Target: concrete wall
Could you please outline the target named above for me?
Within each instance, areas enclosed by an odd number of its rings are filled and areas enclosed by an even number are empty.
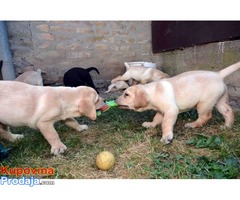
[[[20,73],[32,67],[35,69],[40,68],[48,74],[44,76],[45,83],[62,83],[63,74],[72,67],[87,67],[96,66],[99,70],[101,74],[92,73],[94,80],[109,80],[125,71],[124,61],[150,61],[158,63],[158,68],[168,73],[172,76],[188,70],[204,69],[209,70],[218,70],[234,63],[240,61],[240,40],[213,43],[190,47],[183,50],[177,50],[163,53],[153,54],[151,48],[151,21],[9,21],[8,24],[9,39],[14,61],[14,65],[17,73]],[[226,80],[230,88],[231,94],[240,96],[240,72],[237,72]]]
[[[240,62],[240,40],[236,40],[234,41],[229,41],[212,43],[190,47],[183,50],[177,50],[163,53],[159,54],[160,57],[163,63],[164,67],[171,77],[172,76],[186,71],[193,70],[208,70],[217,71],[222,69],[237,62]],[[225,82],[228,86],[230,95],[233,96],[240,96],[240,70],[226,78]]]

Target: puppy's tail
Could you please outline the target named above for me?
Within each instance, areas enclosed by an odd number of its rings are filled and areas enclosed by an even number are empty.
[[[109,93],[116,85],[117,84],[112,84],[108,86],[108,91],[104,92],[106,93]]]
[[[236,63],[218,72],[218,73],[223,79],[237,70],[240,69],[240,62]]]
[[[97,68],[93,67],[92,67],[85,69],[89,72],[93,70],[94,70],[99,74],[100,74]]]
[[[130,66],[127,62],[124,62],[124,64],[126,68],[126,70],[128,70]]]

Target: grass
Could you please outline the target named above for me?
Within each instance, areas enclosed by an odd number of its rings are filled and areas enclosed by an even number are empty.
[[[156,112],[148,111],[140,113],[128,110],[123,110],[116,108],[112,108],[102,114],[95,122],[83,117],[77,119],[80,123],[84,123],[88,125],[89,129],[80,133],[67,127],[60,122],[55,125],[57,131],[62,141],[68,148],[64,154],[59,156],[54,156],[50,154],[50,147],[39,131],[24,127],[11,129],[13,133],[21,133],[25,135],[23,139],[16,143],[7,142],[2,140],[1,143],[5,148],[12,148],[11,155],[0,163],[0,166],[9,166],[9,168],[41,168],[54,169],[54,173],[44,173],[34,174],[34,177],[46,178],[75,179],[101,179],[105,178],[132,179],[215,179],[219,178],[230,179],[240,178],[240,112],[235,112],[235,123],[232,129],[222,130],[219,126],[223,124],[223,119],[218,113],[214,112],[213,119],[206,125],[200,128],[194,129],[184,128],[184,124],[196,118],[196,114],[193,112],[184,113],[180,114],[174,129],[174,139],[172,143],[168,145],[160,144],[161,134],[161,127],[147,129],[141,126],[142,122],[151,120]],[[115,155],[116,161],[114,167],[107,171],[102,171],[97,168],[95,164],[96,155],[103,150],[111,151]]]

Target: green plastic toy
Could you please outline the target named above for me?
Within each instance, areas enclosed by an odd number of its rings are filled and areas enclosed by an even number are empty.
[[[116,100],[108,100],[110,101],[105,101],[105,104],[101,109],[96,111],[97,112],[97,116],[100,116],[102,112],[104,112],[108,110],[109,108],[118,106],[118,104],[114,101]]]

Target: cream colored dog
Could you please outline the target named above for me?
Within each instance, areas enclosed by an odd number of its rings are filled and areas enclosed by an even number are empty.
[[[116,81],[116,82],[111,84],[111,85],[108,86],[108,90],[104,93],[109,93],[111,91],[115,92],[116,91],[122,90],[127,88],[130,86],[124,81]]]
[[[39,86],[43,86],[43,80],[41,74],[42,73],[41,69],[39,69],[36,71],[33,70],[27,71],[17,77],[14,81],[17,81],[27,83],[33,85]]]
[[[157,81],[161,79],[168,78],[169,76],[169,75],[157,69],[148,67],[138,66],[126,66],[126,71],[124,74],[112,79],[111,83],[114,83],[118,81],[127,81],[131,79],[133,79],[142,84],[145,84],[150,82]]]
[[[224,82],[224,78],[240,68],[240,62],[228,67],[218,72],[204,71],[192,71],[186,72],[171,78],[162,80],[144,85],[138,85],[127,88],[124,92],[116,101],[120,107],[134,110],[139,112],[152,109],[157,111],[157,113],[154,117],[152,122],[144,122],[141,126],[148,127],[154,127],[162,122],[162,136],[161,141],[164,143],[169,143],[173,138],[173,127],[177,119],[178,114],[196,107],[198,114],[198,119],[192,123],[188,123],[184,126],[193,128],[202,126],[204,124],[212,117],[212,110],[215,105],[217,110],[222,114],[225,120],[225,127],[232,127],[234,120],[234,115],[232,110],[228,103],[228,97],[227,88]]]
[[[0,111],[1,109],[0,118],[0,136],[10,141],[14,141],[24,136],[17,134],[12,134],[9,129],[9,126],[18,127],[23,126],[27,126],[31,128],[36,128],[40,131],[51,146],[51,153],[56,154],[62,153],[66,150],[66,146],[61,141],[54,127],[54,123],[58,121],[63,121],[68,126],[78,131],[86,130],[89,126],[85,125],[80,125],[73,117],[86,116],[92,120],[96,120],[96,109],[100,109],[104,104],[103,99],[99,97],[95,90],[89,87],[81,86],[75,88],[65,87],[48,87],[34,86],[20,82],[10,81],[0,81]]]

